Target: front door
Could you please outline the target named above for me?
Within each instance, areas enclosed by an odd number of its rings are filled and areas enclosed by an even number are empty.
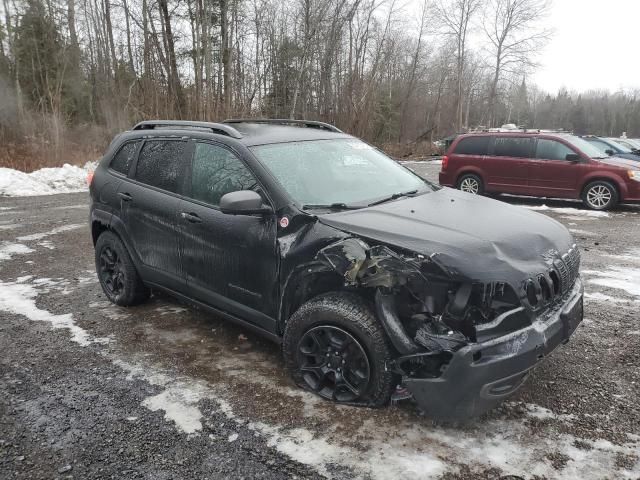
[[[229,192],[252,189],[262,193],[257,179],[235,153],[220,144],[195,142],[189,186],[188,198],[179,202],[178,215],[181,233],[181,248],[188,287],[192,296],[201,301],[248,320],[270,331],[275,329],[275,301],[278,291],[278,259],[276,247],[276,219],[274,215],[224,215],[219,209],[220,197]]]
[[[181,261],[178,248],[178,225],[177,218],[179,199],[177,195],[181,192],[189,163],[188,151],[189,143],[178,139],[170,140],[148,140],[143,145],[133,169],[132,178],[123,179],[118,188],[118,195],[121,205],[121,217],[124,222],[130,245],[145,270],[144,277],[153,282],[178,291],[184,291],[184,282]]]
[[[531,192],[535,196],[550,197],[571,198],[576,196],[577,180],[579,176],[579,170],[582,166],[581,162],[567,160],[567,155],[578,153],[563,143],[556,140],[539,138],[536,143],[535,158],[530,161],[529,179]]]

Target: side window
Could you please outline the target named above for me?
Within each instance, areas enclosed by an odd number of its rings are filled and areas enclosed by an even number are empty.
[[[540,159],[555,160],[566,160],[566,155],[577,153],[564,144],[554,140],[544,139],[538,139],[536,149],[536,158]]]
[[[140,142],[133,142],[127,143],[121,147],[112,160],[110,164],[111,169],[124,175],[128,174],[129,170]]]
[[[136,180],[155,187],[175,193],[181,190],[187,163],[184,155],[187,143],[183,141],[157,140],[146,141],[139,155],[136,171]]]
[[[240,160],[230,151],[222,147],[204,143],[196,143],[192,166],[192,189],[191,198],[215,206],[219,205],[220,198],[227,193],[240,190],[246,190],[254,188],[257,182],[254,176]]]
[[[605,154],[607,150],[611,150],[611,147],[605,143],[599,140],[589,139],[588,141],[602,153]]]
[[[457,154],[476,155],[487,155],[490,136],[478,136],[476,137],[466,137],[460,140],[456,146],[453,153]]]
[[[495,137],[494,148],[494,156],[514,157],[521,158],[529,158],[532,145],[532,138],[516,137]]]

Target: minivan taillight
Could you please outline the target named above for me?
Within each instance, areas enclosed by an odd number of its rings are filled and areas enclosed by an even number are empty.
[[[90,186],[91,186],[94,176],[94,171],[89,171],[87,174],[87,185]]]
[[[448,166],[448,162],[449,160],[448,156],[444,155],[442,159],[441,168],[442,171],[446,170]]]

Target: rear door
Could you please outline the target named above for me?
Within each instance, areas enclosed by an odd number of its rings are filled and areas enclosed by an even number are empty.
[[[278,258],[276,248],[276,215],[230,215],[222,213],[219,208],[220,198],[227,193],[240,190],[256,190],[269,203],[256,177],[234,152],[222,144],[198,141],[194,143],[192,163],[187,198],[180,201],[178,219],[181,232],[181,247],[187,282],[191,296],[206,303],[248,320],[269,331],[275,331],[275,299],[278,292]]]
[[[546,196],[566,198],[576,196],[577,182],[580,172],[583,167],[582,162],[567,160],[567,155],[580,154],[568,145],[555,139],[538,138],[536,141],[535,154],[530,163],[529,177],[531,193],[537,196]]]
[[[521,194],[527,194],[529,161],[531,157],[533,148],[533,140],[530,136],[496,135],[490,145],[489,155],[485,157],[483,164],[483,170],[486,176],[486,190],[504,193]]]
[[[185,285],[178,245],[178,226],[177,217],[179,198],[184,186],[188,165],[189,143],[184,139],[147,139],[142,146],[129,178],[122,181],[118,188],[118,195],[121,205],[121,218],[124,222],[131,246],[145,270],[144,275],[146,279],[177,291],[184,291]]]

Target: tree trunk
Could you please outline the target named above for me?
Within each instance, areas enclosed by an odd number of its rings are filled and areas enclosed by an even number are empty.
[[[172,99],[173,115],[177,115],[178,118],[181,118],[184,111],[184,100],[181,83],[179,77],[175,52],[175,44],[168,9],[167,0],[159,0],[158,2],[160,11],[163,19],[164,33],[164,37],[167,53],[166,55],[169,68],[169,77],[168,81],[170,94]]]
[[[223,103],[224,107],[223,112],[225,117],[232,115],[232,81],[231,79],[232,61],[230,49],[229,20],[229,9],[228,0],[220,0],[221,50],[221,57],[223,76]]]
[[[105,18],[105,23],[107,34],[108,46],[111,57],[111,64],[114,75],[117,68],[117,60],[114,41],[112,25],[110,6],[110,0],[103,0],[103,7]]]
[[[123,0],[123,7],[125,15],[126,37],[127,44],[128,62],[131,72],[135,73],[134,59],[133,58],[131,37],[130,16],[129,8],[128,7],[127,0]],[[74,1],[70,0],[68,1]]]

